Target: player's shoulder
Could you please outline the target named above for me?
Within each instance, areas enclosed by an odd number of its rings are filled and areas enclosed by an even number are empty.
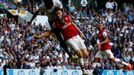
[[[64,15],[64,21],[66,22],[71,21],[71,19],[69,15]]]
[[[108,34],[106,30],[103,30],[102,34],[103,36],[107,36]]]

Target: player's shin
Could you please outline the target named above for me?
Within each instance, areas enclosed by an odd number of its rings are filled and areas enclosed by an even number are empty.
[[[131,64],[125,62],[117,58],[114,58],[114,61],[122,64],[126,66],[127,66],[128,70],[132,70],[132,68]]]
[[[79,58],[79,62],[78,62],[80,65],[81,69],[84,75],[85,70],[84,63],[83,55],[81,51],[79,50],[77,50],[76,53],[77,54]]]
[[[85,74],[85,69],[84,62],[83,58],[80,58],[79,61],[80,66],[83,74]]]
[[[80,66],[81,64],[83,66],[84,65],[84,61],[83,56],[81,51],[79,50],[80,51],[76,51],[77,56],[78,54]]]
[[[88,53],[86,48],[82,50],[84,61],[85,66],[87,67],[88,65]]]

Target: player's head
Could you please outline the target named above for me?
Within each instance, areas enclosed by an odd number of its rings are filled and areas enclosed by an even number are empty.
[[[43,0],[43,2],[44,2],[47,9],[51,9],[53,5],[53,0]]]
[[[99,31],[103,30],[103,24],[101,23],[100,22],[97,26],[97,27]]]
[[[63,17],[63,13],[61,8],[57,7],[54,9],[55,16],[59,19],[62,19]]]

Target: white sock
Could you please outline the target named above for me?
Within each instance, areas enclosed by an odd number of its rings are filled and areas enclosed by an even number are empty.
[[[119,62],[117,63],[121,62],[121,60],[117,58],[115,58],[115,62]]]
[[[121,62],[123,65],[128,66],[128,63],[125,62],[120,60],[121,59],[115,58],[115,62],[119,62],[117,63]]]
[[[123,61],[122,60],[122,64],[126,66],[128,66],[128,63],[127,63]]]
[[[84,63],[84,62],[83,58],[80,58],[80,63],[83,67]]]

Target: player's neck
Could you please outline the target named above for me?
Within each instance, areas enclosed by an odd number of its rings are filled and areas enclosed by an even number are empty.
[[[101,32],[104,30],[102,29],[98,30]]]

